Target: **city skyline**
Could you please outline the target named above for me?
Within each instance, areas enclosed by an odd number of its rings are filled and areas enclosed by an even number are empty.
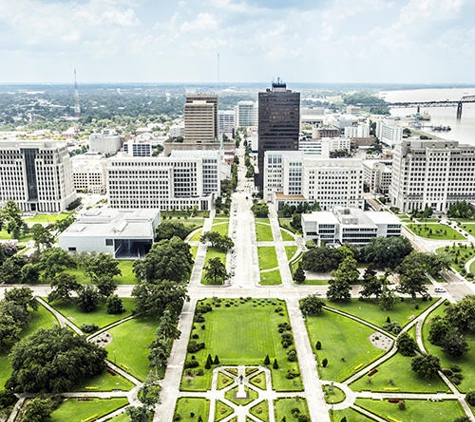
[[[191,82],[236,81],[249,82],[270,81],[280,74],[287,82],[358,83],[474,83],[471,71],[475,62],[475,54],[471,46],[475,43],[474,3],[469,0],[331,0],[320,2],[285,0],[272,1],[206,0],[198,3],[189,1],[170,2],[146,0],[81,0],[69,1],[19,0],[15,2],[0,0],[0,61],[6,64],[0,73],[0,83],[21,83],[42,82],[67,83],[73,80],[73,67],[78,69],[78,83],[111,82]]]

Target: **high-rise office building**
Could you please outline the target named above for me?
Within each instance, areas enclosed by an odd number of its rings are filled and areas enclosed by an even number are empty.
[[[281,151],[298,150],[300,114],[300,93],[291,91],[287,89],[286,84],[279,81],[272,83],[272,88],[268,89],[264,92],[259,93],[258,116],[258,167],[259,171],[256,180],[258,188],[263,189],[264,175],[264,153],[267,151]]]
[[[24,212],[56,212],[65,211],[68,205],[77,198],[73,187],[72,168],[69,154],[64,144],[53,141],[3,141],[0,145],[0,178],[2,182],[0,186],[0,203],[13,199]]]
[[[218,99],[217,95],[203,94],[187,95],[184,110],[185,134],[185,142],[199,144],[218,141]]]
[[[239,101],[235,109],[235,115],[236,127],[244,127],[257,126],[258,120],[258,109],[256,103],[252,101]]]

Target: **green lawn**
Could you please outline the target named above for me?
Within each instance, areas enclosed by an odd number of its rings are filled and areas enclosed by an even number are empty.
[[[293,220],[290,218],[279,218],[279,225],[283,228],[289,230],[290,232],[295,233],[296,231],[290,224],[290,222]]]
[[[122,414],[113,418],[108,420],[108,422],[131,422],[131,420],[129,416],[127,414],[123,413]]]
[[[285,250],[287,258],[287,260],[291,260],[295,254],[297,252],[298,248],[297,246],[285,246]]]
[[[55,325],[57,325],[57,321],[53,314],[40,305],[37,311],[33,311],[31,314],[32,316],[26,328],[21,332],[21,338],[24,338],[32,334],[40,328],[51,328]],[[0,390],[3,389],[4,384],[10,377],[12,372],[8,356],[9,350],[2,349],[0,356]]]
[[[306,279],[305,283],[302,284],[307,285],[328,285],[329,280],[327,279],[309,279],[311,280]]]
[[[207,249],[204,267],[206,267],[209,261],[210,260],[217,257],[220,258],[221,262],[225,265],[226,265],[226,255],[227,254],[222,251],[212,247],[208,247]],[[203,267],[202,277],[201,278],[201,283],[207,285],[209,285],[209,283],[205,278],[206,271]]]
[[[308,408],[307,403],[305,398],[299,397],[294,398],[281,398],[274,401],[275,419],[277,421],[281,421],[284,416],[288,422],[296,420],[291,411],[296,408],[299,409],[299,414],[301,414],[309,416]]]
[[[278,267],[278,263],[276,251],[274,246],[266,246],[262,247],[258,247],[259,265],[260,270],[266,270],[276,268]]]
[[[404,302],[398,302],[393,309],[386,311],[382,311],[377,303],[370,301],[362,302],[357,299],[352,299],[351,302],[331,302],[327,301],[328,306],[359,317],[380,327],[382,327],[386,321],[387,317],[389,316],[392,322],[397,322],[402,326],[404,326],[410,322],[427,308],[435,302],[431,301],[422,302],[419,298],[415,304],[411,299],[405,299]],[[417,305],[419,309],[415,309]]]
[[[439,391],[450,392],[447,386],[438,377],[431,380],[427,380],[420,378],[412,371],[411,367],[412,357],[404,357],[398,353],[382,364],[377,367],[378,372],[371,377],[365,375],[350,385],[351,389],[355,391],[361,391],[368,390],[380,392],[388,391],[388,389],[397,389],[402,392],[427,393],[434,393]]]
[[[452,359],[443,352],[440,347],[432,344],[428,341],[431,320],[437,315],[444,317],[446,307],[442,305],[433,311],[424,322],[422,333],[425,347],[428,353],[436,355],[440,358],[442,368],[443,367],[449,367],[455,364],[461,368],[463,377],[461,384],[456,387],[461,391],[466,392],[472,390],[475,383],[475,334],[466,334],[465,338],[469,346],[469,350],[461,359]]]
[[[214,220],[215,222],[212,226],[211,231],[213,232],[217,232],[222,235],[224,236],[228,236],[229,232],[229,222],[226,218],[226,220],[221,222],[216,222],[216,220]]]
[[[177,415],[179,414],[181,417],[180,421],[185,422],[196,422],[201,415],[203,421],[208,421],[209,410],[210,404],[209,400],[202,398],[193,398],[183,397],[178,399],[176,405],[174,414]],[[195,417],[191,417],[191,413],[193,413]]]
[[[100,416],[104,416],[128,404],[127,398],[99,399],[95,398],[90,401],[78,401],[78,399],[69,398],[71,399],[65,399],[61,405],[51,414],[50,422],[81,422],[95,415]]]
[[[120,266],[118,266],[122,273],[121,275],[114,278],[118,285],[124,285],[137,284],[137,280],[133,271],[133,264],[137,261],[133,260],[118,260]]]
[[[350,408],[340,410],[334,410],[330,413],[330,417],[332,422],[340,422],[345,416],[348,422],[373,422],[374,420],[367,417]]]
[[[452,246],[442,247],[437,249],[437,253],[442,254],[447,254],[450,256],[452,265],[456,270],[460,272],[465,265],[465,263],[475,256],[475,246],[470,245],[466,245],[458,246],[454,245]]]
[[[275,269],[277,270],[262,272],[260,274],[260,285],[279,285],[283,282],[282,281],[279,269]]]
[[[295,239],[295,237],[291,234],[285,230],[281,229],[281,234],[283,242],[284,241],[294,241]]]
[[[33,217],[25,218],[24,220],[27,224],[42,223],[54,223],[58,221],[62,220],[66,218],[70,215],[70,213],[62,212],[63,213],[47,214],[37,214],[37,215]]]
[[[199,229],[190,237],[189,241],[195,242],[199,242],[202,234],[202,229]]]
[[[152,319],[142,319],[133,319],[115,327],[109,330],[113,340],[106,348],[108,352],[108,360],[115,363],[140,380],[144,381],[148,374],[150,369],[147,357],[149,350],[146,346],[150,345],[155,338],[155,333],[157,326],[157,321]]]
[[[191,246],[190,249],[190,253],[191,253],[194,260],[196,259],[197,252],[198,250],[198,246]]]
[[[267,422],[269,419],[269,417],[268,401],[264,400],[255,405],[250,409],[250,413],[256,417],[260,420],[264,422]]]
[[[82,312],[74,302],[56,301],[51,303],[52,306],[77,326],[79,327],[83,324],[95,324],[102,328],[124,318],[131,315],[133,310],[135,307],[133,298],[122,298],[122,301],[126,310],[123,314],[115,315],[107,314],[105,301],[101,301],[98,307],[95,311],[88,313]]]
[[[8,233],[5,229],[1,229],[3,230],[0,230],[0,240],[9,240],[13,239],[12,235]],[[27,235],[22,234],[21,236],[20,234],[19,242],[27,242],[31,240],[32,240],[32,237],[30,235],[26,234]]]
[[[468,222],[462,221],[460,225],[461,228],[471,234],[475,232],[475,221],[474,223],[472,219],[472,222]]]
[[[266,241],[270,242],[274,240],[272,231],[271,226],[267,224],[261,223],[257,220],[255,225],[256,233],[256,238],[258,242]]]
[[[385,400],[357,399],[355,404],[381,417],[386,418],[391,417],[398,421],[411,422],[429,421],[434,422],[445,422],[455,420],[457,417],[466,416],[457,400],[448,400],[437,402],[432,402],[424,400],[405,400],[406,410],[403,411],[398,409],[398,403],[391,403]]]
[[[74,391],[107,391],[118,390],[127,391],[131,390],[135,385],[129,381],[125,378],[117,374],[115,376],[111,374],[106,370],[101,374],[97,376],[92,378],[81,384],[77,385]]]
[[[384,354],[385,352],[378,348],[374,347],[369,339],[374,330],[351,319],[327,310],[324,310],[320,316],[309,317],[305,320],[311,344],[314,352],[317,356],[318,362],[321,365],[323,359],[328,359],[328,366],[325,368],[319,366],[319,372],[323,379],[341,382],[348,378],[359,370]],[[315,349],[317,341],[321,341],[322,349],[318,351]]]
[[[298,371],[298,364],[287,360],[287,350],[281,346],[281,336],[278,332],[278,323],[289,322],[285,302],[277,299],[214,299],[208,299],[203,303],[209,303],[213,305],[213,310],[203,315],[205,322],[195,322],[191,335],[197,343],[204,342],[206,348],[194,353],[188,353],[187,360],[191,360],[191,355],[195,355],[196,359],[200,364],[199,368],[204,370],[204,376],[190,376],[185,369],[181,385],[181,390],[192,391],[205,391],[211,388],[211,371],[204,368],[208,354],[219,356],[220,365],[262,365],[267,354],[271,361],[277,359],[279,366],[278,370],[271,369],[274,389],[278,391],[300,391],[302,387],[300,376],[290,380],[285,377],[289,369]]]
[[[465,240],[465,237],[450,227],[445,225],[433,223],[427,224],[409,224],[405,226],[415,234],[421,237],[430,239],[439,240]]]

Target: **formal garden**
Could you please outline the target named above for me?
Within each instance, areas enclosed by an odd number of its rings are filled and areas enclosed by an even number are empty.
[[[436,240],[465,240],[465,237],[450,226],[444,225],[437,223],[426,223],[422,224],[407,224],[406,227],[412,232],[416,235],[424,238]]]

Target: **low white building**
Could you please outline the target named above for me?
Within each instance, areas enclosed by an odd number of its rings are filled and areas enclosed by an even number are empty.
[[[346,243],[360,245],[364,245],[370,242],[375,237],[401,236],[401,222],[396,216],[388,212],[366,212],[359,209],[351,208],[335,207],[332,212],[314,212],[310,214],[302,214],[301,218],[303,235],[305,239],[317,241],[319,245],[323,242],[326,244],[342,244]]]
[[[88,192],[96,194],[104,194],[106,191],[106,160],[103,155],[89,154],[82,154],[71,157],[73,181],[75,192]]]
[[[95,208],[80,214],[75,222],[59,235],[59,244],[61,248],[69,252],[100,252],[107,253],[118,259],[134,259],[143,258],[150,249],[154,241],[155,233],[160,221],[160,211],[155,209],[139,210],[119,210],[104,208]]]
[[[121,140],[120,135],[116,134],[114,130],[105,130],[100,133],[94,133],[89,136],[89,151],[93,153],[114,154],[121,149]]]
[[[125,142],[123,147],[125,153],[132,157],[148,157],[152,156],[152,144],[148,141],[135,139]]]

